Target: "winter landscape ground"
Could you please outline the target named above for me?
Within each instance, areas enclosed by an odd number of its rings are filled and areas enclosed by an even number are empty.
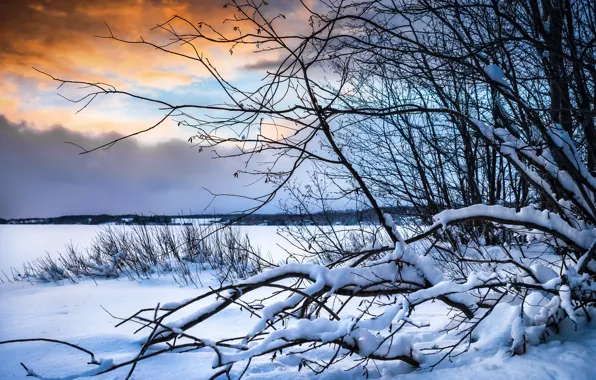
[[[120,321],[113,317],[125,317],[142,308],[192,298],[220,284],[209,270],[202,272],[203,287],[180,287],[169,275],[133,282],[127,278],[87,280],[74,284],[64,281],[59,284],[26,281],[0,284],[0,341],[28,338],[42,338],[64,340],[92,351],[101,359],[115,363],[122,362],[136,356],[142,344],[143,333],[134,335],[135,326],[114,326]],[[553,336],[546,344],[530,347],[525,355],[511,356],[511,332],[516,308],[505,303],[478,327],[476,341],[468,351],[450,361],[446,360],[435,368],[414,369],[405,363],[377,361],[368,371],[368,378],[394,379],[479,379],[487,376],[492,379],[592,379],[596,356],[596,330],[581,319],[578,331],[568,322],[559,336]],[[24,364],[45,379],[70,379],[77,378],[120,379],[126,377],[129,367],[102,375],[89,377],[84,373],[98,367],[88,365],[88,355],[68,347],[46,342],[30,342],[0,345],[0,372],[2,380],[26,378],[27,373],[19,363]],[[65,241],[81,245],[89,244],[100,228],[96,226],[44,226],[0,226],[0,269],[8,273],[11,266],[20,266],[21,262],[36,259],[42,246],[52,256],[63,250]],[[132,379],[208,379],[216,370],[210,370],[215,354],[208,348],[186,353],[169,353],[140,363]],[[245,334],[257,320],[232,306],[217,318],[192,329],[197,335],[215,340],[227,336]],[[247,379],[311,378],[314,374],[307,370],[297,371],[301,355],[273,358],[269,356],[256,360],[245,375]],[[417,307],[415,315],[419,321],[430,324],[431,331],[415,338],[420,347],[442,335],[438,332],[447,322],[446,306],[438,301]],[[251,238],[278,261],[284,261],[284,255],[276,244],[283,244],[283,239],[276,235],[276,227],[246,227]],[[346,361],[320,375],[320,379],[352,379],[365,377],[361,367],[350,369],[354,363]],[[416,333],[417,327],[411,326],[403,330],[406,335]],[[457,338],[447,336],[440,337],[439,342]],[[253,297],[265,296],[267,291]],[[331,349],[325,355],[332,355]]]

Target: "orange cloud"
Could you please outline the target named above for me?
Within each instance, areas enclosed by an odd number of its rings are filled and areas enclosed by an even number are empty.
[[[131,90],[140,86],[168,91],[180,86],[186,86],[209,75],[198,63],[156,51],[148,46],[131,45],[94,37],[94,35],[107,35],[106,21],[117,36],[137,41],[141,35],[150,39],[151,35],[162,41],[165,34],[148,30],[175,15],[181,15],[195,22],[202,21],[226,28],[231,26],[221,22],[233,12],[222,7],[227,0],[194,1],[160,0],[24,0],[4,7],[6,11],[0,12],[0,76],[8,84],[0,84],[0,112],[15,120],[28,120],[40,125],[62,124],[69,128],[83,128],[104,131],[111,127],[125,134],[131,124],[147,127],[147,122],[140,117],[132,123],[130,115],[106,115],[101,112],[85,112],[74,117],[77,107],[65,102],[59,105],[57,98],[50,108],[37,98],[41,93],[48,91],[57,84],[33,70],[32,66],[66,79],[97,81],[110,83],[121,89]],[[232,58],[228,53],[229,45],[209,46],[198,45],[218,68],[228,78],[247,68],[258,68],[259,63],[279,59],[274,53],[245,56],[252,48],[237,48]],[[287,0],[271,2],[276,11],[286,9],[291,13],[298,2]],[[296,21],[302,13],[288,18],[287,27],[294,28]]]
[[[138,39],[141,34],[146,35],[150,28],[176,14],[189,14],[189,18],[201,15],[201,19],[223,19],[223,13],[210,2],[197,2],[191,7],[189,3],[140,1],[123,1],[106,0],[90,2],[76,1],[40,2],[11,6],[8,13],[4,15],[0,29],[0,64],[2,74],[16,74],[24,76],[38,75],[31,70],[32,65],[59,75],[86,79],[91,74],[107,76],[93,79],[101,80],[114,76],[123,76],[132,80],[142,80],[143,76],[136,78],[138,68],[142,68],[145,76],[150,68],[158,72],[166,72],[171,60],[165,57],[156,58],[154,54],[144,54],[139,49],[110,41],[97,39],[93,35],[108,35],[104,22],[108,22],[116,34],[126,38]],[[182,67],[195,76],[197,71]]]

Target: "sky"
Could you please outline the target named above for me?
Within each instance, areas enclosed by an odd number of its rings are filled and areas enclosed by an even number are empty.
[[[81,107],[58,96],[57,83],[32,68],[63,79],[110,83],[122,90],[174,102],[213,104],[223,100],[217,84],[202,67],[193,62],[161,53],[140,45],[130,45],[95,37],[108,34],[107,23],[115,35],[126,39],[163,38],[159,33],[150,31],[153,26],[175,15],[181,15],[194,22],[204,21],[224,30],[230,26],[221,22],[232,14],[221,0],[172,1],[168,0],[9,0],[0,4],[0,218],[46,217],[69,214],[112,213],[174,214],[187,211],[200,212],[209,204],[208,212],[233,212],[249,205],[237,199],[216,200],[213,204],[210,192],[242,193],[263,190],[259,185],[247,190],[243,182],[234,178],[233,173],[244,164],[239,160],[214,160],[211,152],[200,153],[185,141],[194,133],[170,121],[134,140],[118,144],[107,151],[81,156],[75,146],[64,143],[68,141],[90,148],[152,125],[163,116],[159,110],[144,103],[121,97],[102,98],[78,113]],[[223,75],[237,85],[247,87],[256,85],[272,62],[279,60],[277,53],[253,54],[247,49],[239,48],[230,56],[228,47],[199,45],[200,52],[210,59]],[[298,30],[307,22],[298,0],[272,0],[271,11],[287,15],[284,28]],[[70,89],[61,88],[60,92],[68,97]]]

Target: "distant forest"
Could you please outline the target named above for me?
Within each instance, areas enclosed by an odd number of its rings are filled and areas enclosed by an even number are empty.
[[[42,218],[0,219],[0,224],[24,224],[47,225],[100,225],[104,224],[137,225],[147,224],[156,225],[182,225],[192,223],[192,220],[200,219],[206,224],[217,223],[232,223],[242,225],[282,225],[297,224],[330,225],[334,224],[353,225],[375,221],[375,215],[373,209],[361,211],[347,210],[313,213],[307,216],[300,214],[252,214],[248,215],[230,214],[200,214],[178,215],[143,215],[135,214],[113,215],[104,214],[96,215],[68,215],[56,217]],[[418,212],[408,206],[384,208],[385,212],[393,215],[397,218],[402,217],[417,216]]]

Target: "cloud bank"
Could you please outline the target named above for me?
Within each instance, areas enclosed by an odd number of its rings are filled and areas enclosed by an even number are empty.
[[[238,179],[233,176],[235,171],[244,167],[244,158],[224,159],[213,159],[213,152],[207,151],[200,152],[184,141],[172,140],[152,145],[146,145],[132,139],[122,141],[108,150],[80,156],[79,149],[63,142],[70,141],[85,147],[94,147],[116,138],[117,134],[88,135],[58,126],[45,130],[36,130],[25,124],[15,124],[0,114],[0,218],[45,217],[72,214],[124,213],[167,214],[201,212],[213,198],[205,188],[213,192],[226,193],[259,194],[267,190],[266,185],[260,184],[246,188],[246,184],[255,178]],[[231,212],[251,206],[247,201],[237,198],[224,197],[216,200],[206,212]]]

